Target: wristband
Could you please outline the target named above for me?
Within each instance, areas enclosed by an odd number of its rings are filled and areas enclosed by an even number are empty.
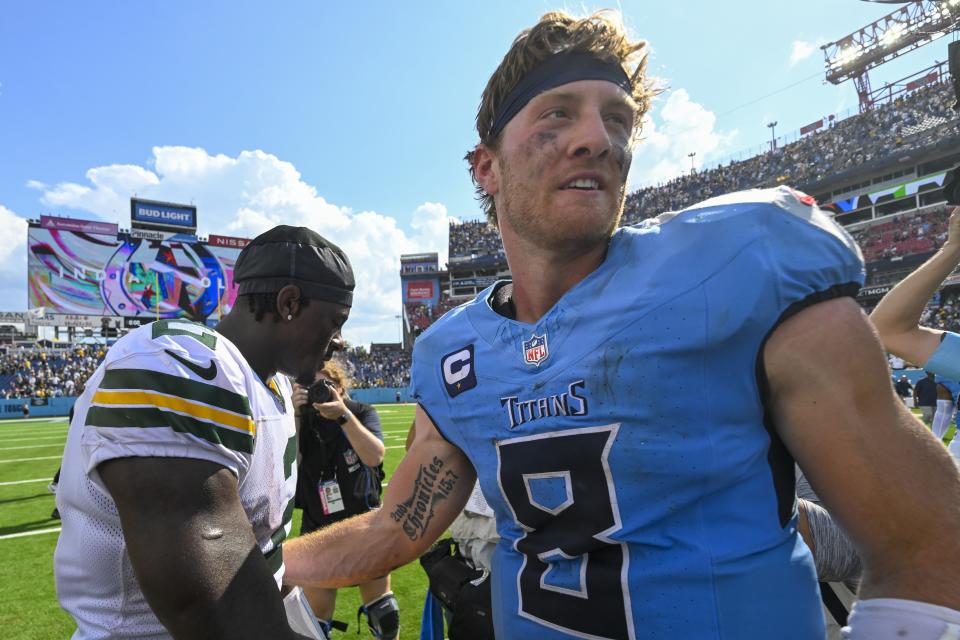
[[[916,601],[888,598],[877,598],[859,601],[854,606],[849,619],[849,626],[842,628],[842,637],[847,640],[898,640],[903,637],[913,640],[954,640],[960,638],[960,612],[949,608]]]
[[[341,426],[347,423],[351,414],[350,411],[346,411],[340,416],[336,420],[337,424]]]

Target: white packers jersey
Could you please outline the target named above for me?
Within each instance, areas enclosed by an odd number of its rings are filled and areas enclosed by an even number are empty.
[[[98,465],[110,459],[125,457],[168,457],[204,459],[224,466],[237,476],[240,500],[259,546],[271,568],[279,589],[283,574],[281,543],[290,530],[296,479],[296,440],[290,384],[281,375],[264,385],[232,342],[202,325],[182,320],[162,320],[135,330],[112,346],[76,404],[64,454],[56,503],[63,522],[55,557],[55,576],[59,601],[78,623],[75,639],[110,638],[165,638],[170,637],[145,600],[130,564],[116,506],[97,472]]]

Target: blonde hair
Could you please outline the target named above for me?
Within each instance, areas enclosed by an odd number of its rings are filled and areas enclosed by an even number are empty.
[[[343,395],[349,396],[349,392],[352,387],[352,378],[347,368],[343,363],[336,359],[330,359],[324,363],[322,373],[328,377],[333,383],[343,391]]]
[[[639,133],[642,121],[656,92],[646,76],[648,44],[645,40],[630,41],[619,12],[606,9],[581,19],[559,11],[545,13],[535,26],[520,33],[489,80],[483,92],[476,119],[476,127],[481,144],[496,150],[500,141],[499,135],[491,139],[491,129],[497,114],[505,99],[524,76],[548,58],[562,52],[594,54],[599,59],[620,64],[630,80],[633,98],[637,107],[633,128],[633,138]],[[493,197],[486,193],[476,179],[474,160],[475,149],[471,149],[465,156],[476,193],[490,224],[496,226],[497,218]]]

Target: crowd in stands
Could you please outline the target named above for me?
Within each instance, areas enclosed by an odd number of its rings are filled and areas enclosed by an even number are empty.
[[[82,389],[86,381],[103,359],[105,352],[102,346],[81,345],[65,349],[46,349],[12,348],[0,358],[0,394],[4,398],[47,398],[78,395]]]
[[[468,257],[476,255],[503,255],[502,243],[498,231],[489,225],[484,219],[480,221],[466,221],[458,223],[451,223],[449,230],[449,255],[451,259],[458,257]]]
[[[928,305],[922,315],[920,324],[932,328],[956,332],[960,332],[960,292],[952,292],[941,295],[938,303],[934,302]]]
[[[387,387],[407,387],[409,383],[411,361],[410,354],[398,348],[394,349],[378,349],[369,351],[362,346],[347,349],[340,357],[346,362],[354,380],[353,387],[357,389]]]
[[[853,231],[852,235],[859,245],[867,263],[937,250],[946,241],[950,208],[942,206],[920,212],[910,212],[892,217],[885,221]]]
[[[678,210],[711,197],[743,189],[774,186],[783,183],[806,189],[828,177],[887,156],[896,151],[922,148],[947,137],[960,135],[960,123],[952,109],[953,91],[949,82],[929,84],[909,95],[876,107],[868,112],[830,123],[826,129],[806,136],[797,141],[743,161],[736,161],[724,166],[679,177],[663,185],[641,189],[627,196],[624,212],[624,224],[631,224],[667,211]]]
[[[81,345],[66,349],[33,349],[27,348],[11,349],[0,357],[0,395],[3,399],[20,398],[48,398],[79,395],[87,380],[102,360],[106,352],[102,346]],[[355,378],[354,388],[405,387],[409,384],[410,355],[399,349],[376,349],[371,352],[361,346],[347,350],[343,356]]]
[[[439,301],[437,305],[432,305],[424,303],[406,303],[406,309],[407,319],[415,335],[417,335],[428,327],[445,313],[459,304],[450,300],[446,293],[441,293]]]

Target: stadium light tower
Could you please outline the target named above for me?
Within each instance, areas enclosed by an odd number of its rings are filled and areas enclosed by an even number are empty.
[[[777,121],[770,121],[766,126],[771,129],[771,152],[776,149],[776,145],[775,128],[778,123]]]
[[[694,159],[697,153],[694,151],[687,154],[687,157],[690,158],[691,166],[691,174],[695,173],[695,170]]]
[[[825,58],[826,81],[836,85],[848,80],[853,80],[859,97],[861,113],[873,107],[873,98],[868,71],[889,61],[932,42],[958,29],[960,22],[960,0],[914,0],[903,4],[900,8],[864,27],[836,41],[822,46]]]

